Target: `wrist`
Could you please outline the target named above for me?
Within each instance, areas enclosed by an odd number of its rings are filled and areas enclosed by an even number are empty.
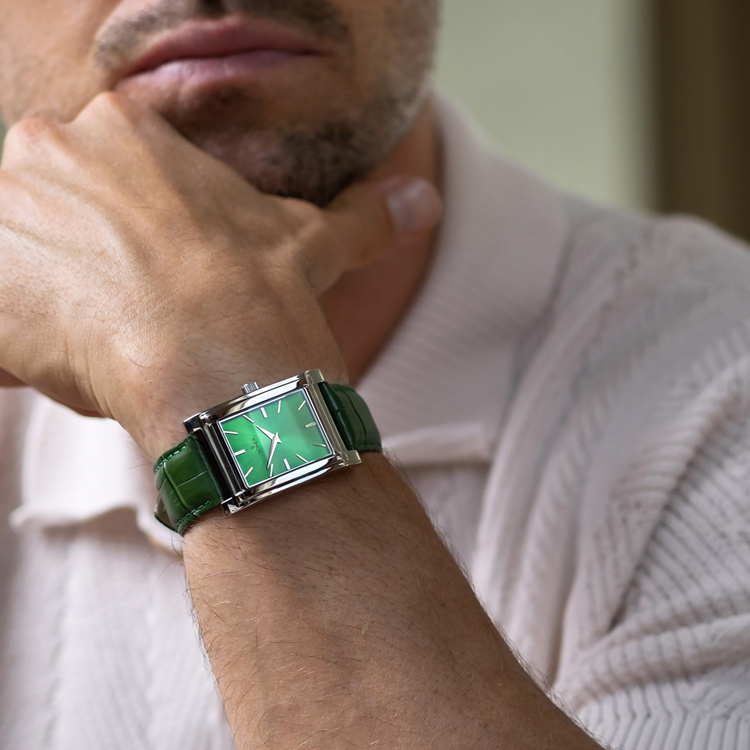
[[[165,452],[186,438],[187,433],[183,422],[189,417],[238,396],[243,383],[254,380],[262,387],[285,379],[306,368],[293,363],[283,367],[273,368],[265,367],[261,373],[256,361],[244,367],[235,365],[230,375],[214,373],[208,374],[200,378],[190,377],[180,380],[175,377],[164,377],[158,389],[152,387],[153,381],[142,383],[131,391],[136,395],[131,401],[139,405],[128,418],[119,420],[150,460],[155,461]],[[345,368],[331,365],[324,370],[328,382],[344,384],[348,381]]]
[[[218,379],[202,383],[201,386],[183,390],[173,389],[167,394],[150,394],[150,399],[141,401],[141,407],[133,416],[131,424],[123,424],[147,457],[154,462],[167,451],[185,439],[187,435],[183,422],[189,416],[213,405],[227,400],[237,393],[238,387],[237,382],[227,383]]]
[[[362,522],[365,517],[369,517],[369,511],[357,507],[360,498],[366,497],[366,489],[374,485],[382,487],[392,481],[402,483],[398,473],[382,453],[362,453],[362,464],[347,471],[336,472],[293,488],[244,512],[225,515],[220,508],[214,509],[191,525],[184,537],[183,548],[189,545],[195,559],[200,560],[200,549],[207,545],[220,546],[229,533],[236,542],[238,549],[244,549],[247,554],[261,538],[268,539],[262,530],[270,524],[279,527],[289,524],[291,528],[318,528],[323,522],[333,543],[349,524]],[[335,527],[340,523],[343,528],[340,533]]]

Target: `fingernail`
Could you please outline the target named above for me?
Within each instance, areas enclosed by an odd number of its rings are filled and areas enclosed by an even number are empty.
[[[388,192],[386,200],[394,225],[396,233],[400,235],[413,234],[433,228],[442,214],[442,201],[435,187],[428,181],[421,179],[408,179],[395,182]]]

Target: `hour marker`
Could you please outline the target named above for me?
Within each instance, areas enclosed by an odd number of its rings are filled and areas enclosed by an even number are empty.
[[[277,414],[280,414],[281,406],[281,401],[280,399],[278,403]]]
[[[296,454],[296,457],[300,459],[303,463],[309,463],[307,462],[309,461],[299,454]]]
[[[237,436],[238,434],[237,432],[225,430],[225,434],[229,435],[233,435]]]
[[[255,424],[254,420],[252,419],[247,415],[243,415],[250,423]]]
[[[289,471],[291,468],[287,459],[285,458],[283,461],[285,465],[287,471]]]
[[[264,408],[262,406],[260,410],[263,416],[263,417],[267,419],[267,414]]]
[[[247,479],[249,475],[253,470],[254,467],[251,466],[248,470],[244,475],[245,479]]]
[[[328,447],[324,444],[320,444],[314,443],[312,445],[316,447],[319,447],[326,448]]]
[[[239,456],[245,454],[246,452],[245,448],[240,450],[235,452],[234,453],[235,456]]]
[[[270,472],[269,476],[272,477],[273,475],[273,465],[271,462],[270,467]]]
[[[317,423],[313,422],[306,425],[305,424],[305,428],[310,428],[315,426],[316,424]]]
[[[303,401],[300,405],[297,410],[300,411],[307,403],[306,399],[305,401],[304,399]]]

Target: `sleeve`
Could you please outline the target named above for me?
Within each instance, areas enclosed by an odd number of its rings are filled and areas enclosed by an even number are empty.
[[[569,673],[566,691],[577,696],[575,712],[583,725],[606,746],[631,750],[747,750],[750,746],[750,362],[745,335],[733,351],[724,349],[722,359],[731,363],[715,369],[704,362],[681,380],[678,397],[670,398],[655,442],[645,441],[639,462],[630,468],[630,480],[618,491],[627,494],[631,511],[655,498],[654,487],[670,487],[657,521],[649,533],[622,602],[605,634],[578,655]]]

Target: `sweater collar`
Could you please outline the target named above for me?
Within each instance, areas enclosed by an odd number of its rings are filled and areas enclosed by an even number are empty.
[[[498,155],[497,149],[458,104],[438,95],[436,105],[442,149],[444,182],[444,216],[431,268],[419,295],[382,353],[358,386],[386,438],[442,424],[469,423],[480,425],[487,435],[496,435],[512,388],[512,351],[543,313],[553,290],[565,237],[566,225],[561,196],[537,178]]]

